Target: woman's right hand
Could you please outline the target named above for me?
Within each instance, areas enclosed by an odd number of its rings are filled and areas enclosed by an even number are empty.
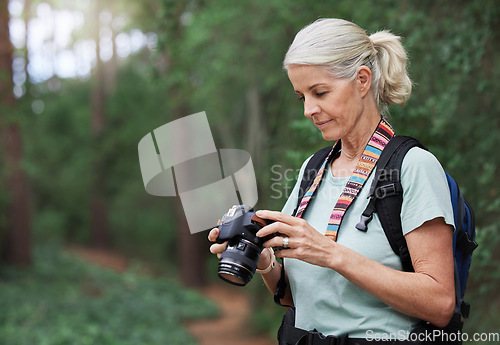
[[[215,253],[220,260],[221,254],[226,248],[228,244],[228,241],[226,241],[221,244],[217,243],[212,244],[210,248],[210,252],[214,255]],[[218,228],[213,228],[209,233],[208,237],[209,241],[214,242],[216,241],[219,235],[220,231]]]

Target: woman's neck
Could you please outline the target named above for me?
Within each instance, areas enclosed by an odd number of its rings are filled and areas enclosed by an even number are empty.
[[[353,161],[357,162],[363,153],[365,149],[367,144],[372,136],[378,125],[380,121],[380,116],[375,117],[371,117],[370,121],[365,121],[362,126],[358,127],[357,131],[351,135],[341,139],[341,156],[344,160],[349,161]]]
[[[333,177],[347,177],[351,176],[369,141],[377,127],[380,121],[380,116],[370,118],[370,121],[365,121],[360,128],[358,127],[356,132],[352,135],[341,139],[341,152],[339,157],[333,161],[331,166]]]

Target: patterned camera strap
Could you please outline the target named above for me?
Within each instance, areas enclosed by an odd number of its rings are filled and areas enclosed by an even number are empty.
[[[389,123],[383,117],[367,145],[353,173],[350,177],[331,214],[325,235],[336,241],[339,228],[342,220],[349,207],[355,199],[361,189],[376,165],[382,151],[390,140],[394,135],[394,131]],[[301,218],[304,212],[320,183],[331,156],[335,150],[333,147],[319,170],[311,186],[302,199],[297,212],[296,217]],[[340,144],[337,141],[336,145]]]

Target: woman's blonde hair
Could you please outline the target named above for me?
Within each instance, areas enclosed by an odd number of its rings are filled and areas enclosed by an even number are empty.
[[[401,38],[385,30],[377,32],[368,37],[365,30],[353,23],[345,20],[330,18],[326,19],[319,19],[298,32],[288,50],[283,63],[285,69],[294,64],[303,65],[317,65],[325,68],[336,78],[355,79],[359,67],[364,65],[370,68],[372,72],[372,89],[380,111],[385,114],[388,104],[395,104],[404,105],[410,97],[412,87],[412,83],[408,75],[406,66],[407,54],[401,43]]]

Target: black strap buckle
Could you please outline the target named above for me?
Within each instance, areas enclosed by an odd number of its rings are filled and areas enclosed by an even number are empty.
[[[378,187],[374,190],[374,194],[373,197],[378,199],[382,199],[388,197],[393,196],[398,194],[398,189],[395,183],[390,183],[392,184],[389,184]]]
[[[368,223],[372,220],[373,216],[373,214],[368,215],[370,216],[366,216],[363,214],[362,213],[360,221],[356,224],[355,228],[361,231],[366,232],[367,232],[368,228],[367,230]]]
[[[478,247],[478,245],[475,241],[471,240],[467,232],[463,231],[459,231],[457,234],[456,243],[457,247],[461,249],[466,255],[471,255],[474,250]]]
[[[467,319],[469,317],[470,313],[470,304],[466,302],[463,300],[461,300],[461,314],[463,317]]]

